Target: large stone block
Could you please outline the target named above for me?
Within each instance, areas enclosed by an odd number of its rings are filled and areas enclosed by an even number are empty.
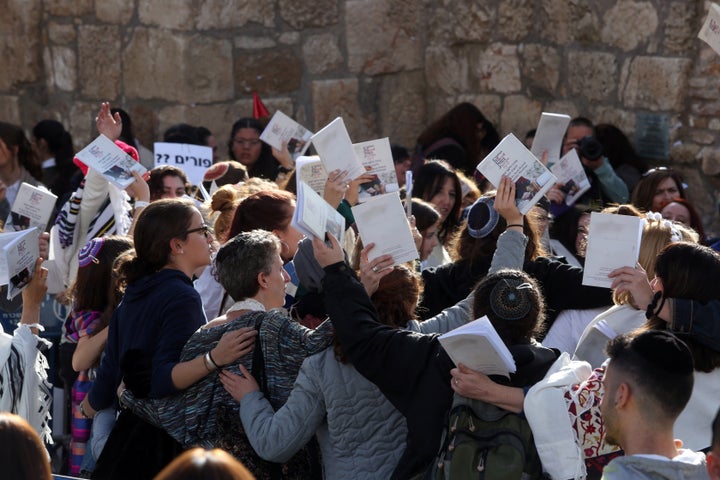
[[[49,14],[59,16],[77,17],[92,13],[93,9],[93,0],[45,0],[43,3],[44,10]]]
[[[575,41],[586,45],[599,42],[600,36],[600,22],[592,8],[592,2],[585,0],[542,0],[541,8],[538,23],[538,29],[542,38],[559,45],[567,45]]]
[[[636,129],[636,113],[612,106],[608,105],[597,104],[591,106],[589,116],[592,121],[596,124],[608,123],[614,125],[620,129],[633,140],[633,136]]]
[[[338,116],[342,116],[347,129],[353,142],[364,141],[379,137],[375,117],[372,111],[367,111],[363,108],[360,100],[362,96],[361,88],[359,82],[356,78],[313,81],[311,86],[314,117],[313,131],[318,131]]]
[[[302,73],[302,67],[299,59],[293,50],[286,48],[282,49],[278,48],[271,50],[246,54],[238,54],[235,59],[234,67],[235,77],[235,88],[238,95],[250,94],[254,91],[263,94],[271,94],[292,92],[300,88]]]
[[[276,42],[271,38],[266,37],[248,36],[239,36],[234,38],[233,42],[235,48],[239,49],[250,50],[257,50],[261,49],[272,48],[276,46]]]
[[[61,45],[67,45],[75,41],[77,37],[76,26],[72,24],[67,24],[52,22],[47,23],[47,33],[50,43]]]
[[[636,57],[623,67],[628,73],[623,72],[622,78],[627,78],[622,87],[622,100],[626,107],[644,108],[655,111],[662,110],[681,110],[688,74],[692,64],[691,59],[677,58],[651,57]]]
[[[72,91],[76,89],[76,71],[77,63],[75,50],[69,47],[58,46],[45,48],[43,54],[46,76],[46,83],[51,91],[57,89],[65,91]]]
[[[533,33],[533,29],[536,23],[536,12],[534,0],[503,0],[498,7],[498,16],[497,27],[489,29],[495,33],[500,34],[501,37],[510,41],[521,41]]]
[[[442,0],[433,9],[429,19],[428,33],[430,34],[434,45],[446,44],[451,45],[469,42],[488,42],[492,37],[496,20],[496,7],[487,4],[491,2],[479,2],[472,0]]]
[[[117,26],[89,26],[83,25],[78,28],[78,67],[79,74],[78,81],[80,90],[86,97],[98,99],[116,99],[120,92],[120,83],[122,68],[120,57],[121,48],[119,30]],[[149,50],[143,50],[142,59],[147,60],[146,54]]]
[[[184,103],[205,103],[230,100],[233,96],[233,73],[231,68],[232,50],[231,40],[216,39],[198,35],[187,36],[174,34],[166,30],[139,28],[134,31],[128,46],[123,54],[125,92],[127,96],[145,99],[155,98]],[[154,56],[154,62],[149,62],[144,52],[163,52]]]
[[[523,138],[526,132],[536,127],[542,112],[542,103],[538,100],[531,99],[521,95],[509,95],[504,98],[503,109],[501,115],[500,127],[499,131],[501,138],[509,133],[514,133],[516,137]]]
[[[348,53],[348,68],[350,72],[371,75],[381,74],[420,68],[422,64],[421,21],[421,11],[413,0],[348,0],[345,5],[346,45]]]
[[[610,53],[586,51],[573,51],[568,54],[568,77],[567,81],[571,92],[590,101],[606,101],[614,99],[615,86],[617,82],[617,57]]]
[[[468,91],[470,89],[469,76],[469,68],[468,63],[464,49],[460,48],[453,48],[445,46],[433,46],[428,48],[425,53],[425,74],[429,92],[445,94],[454,94]]]
[[[379,99],[379,123],[381,136],[389,136],[391,143],[397,143],[411,148],[415,143],[416,138],[425,126],[425,82],[422,72],[416,71],[384,76],[381,83]]]
[[[338,0],[317,0],[306,2],[294,0],[279,0],[278,5],[279,13],[283,20],[296,29],[302,29],[316,27],[328,27],[326,26],[337,24],[339,19]]]
[[[658,16],[656,9],[650,1],[620,0],[604,14],[601,36],[603,42],[616,47],[626,52],[634,49],[651,37],[657,34]],[[642,24],[642,28],[637,27]]]
[[[534,95],[551,95],[555,93],[558,85],[560,72],[561,56],[557,49],[552,47],[536,44],[525,45],[521,53],[522,61],[522,73],[526,85]]]
[[[520,73],[520,64],[517,45],[493,44],[483,51],[476,51],[470,54],[469,68],[471,81],[480,92],[512,93],[521,90]]]
[[[267,27],[273,27],[275,23],[275,2],[267,0],[260,1],[254,0],[203,0],[196,5],[197,11],[195,23],[196,27],[201,30],[230,29],[241,27],[251,23],[257,24]]]
[[[14,95],[0,95],[0,119],[6,122],[16,124],[21,124],[19,98]]]
[[[0,75],[0,91],[8,91],[20,83],[36,81],[40,78],[42,61],[41,47],[39,43],[40,35],[40,10],[41,2],[37,0],[6,0],[0,16],[0,57],[5,67]]]
[[[709,147],[704,147],[698,152],[697,156],[701,159],[702,171],[705,175],[720,175],[720,149]]]
[[[302,47],[305,68],[312,74],[321,74],[336,71],[342,67],[344,60],[343,56],[337,41],[337,35],[330,32],[311,36],[306,39]]]
[[[699,2],[682,1],[670,2],[664,24],[664,28],[663,45],[666,52],[674,54],[690,54],[696,45],[697,39],[697,33],[700,27],[697,20],[700,14],[698,6]]]
[[[142,25],[155,26],[168,29],[189,30],[194,27],[194,14],[191,2],[171,0],[154,0],[152,1],[142,1],[138,2],[138,17]]]
[[[103,22],[113,24],[124,25],[130,21],[135,11],[135,2],[120,0],[95,0],[95,14],[98,19]]]
[[[91,102],[79,101],[75,101],[71,103],[68,118],[68,122],[65,126],[68,131],[72,132],[74,142],[76,146],[83,147],[97,137],[97,131],[94,119],[97,114],[99,103],[95,101]]]

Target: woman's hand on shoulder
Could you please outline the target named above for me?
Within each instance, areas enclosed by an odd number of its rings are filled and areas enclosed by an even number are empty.
[[[234,374],[226,370],[220,371],[220,379],[225,389],[235,400],[239,402],[249,393],[253,391],[259,391],[259,386],[253,377],[242,364],[238,366],[243,376]]]
[[[214,361],[220,366],[228,365],[233,363],[238,359],[249,353],[253,350],[258,331],[252,327],[245,327],[230,331],[223,334],[217,345],[211,352]]]

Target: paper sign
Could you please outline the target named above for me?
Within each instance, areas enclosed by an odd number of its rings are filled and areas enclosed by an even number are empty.
[[[188,144],[170,143],[157,142],[154,145],[155,166],[171,165],[183,170],[192,186],[202,183],[206,171],[213,163],[213,153],[211,147]]]

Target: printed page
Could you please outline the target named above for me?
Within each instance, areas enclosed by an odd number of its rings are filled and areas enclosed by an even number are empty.
[[[375,197],[364,203],[351,208],[364,246],[374,242],[375,246],[369,253],[370,260],[386,254],[392,255],[395,266],[418,258],[418,254],[399,194],[395,192]]]
[[[444,334],[439,337],[440,343],[456,365],[462,363],[473,370],[489,375],[501,375],[509,377],[509,373],[516,371],[516,366],[512,355],[495,330],[488,318],[485,316]]]
[[[328,176],[322,163],[319,156],[301,156],[296,159],[296,190],[297,192],[302,181],[312,188],[318,195],[322,196],[324,192],[324,188]]]
[[[638,260],[642,230],[642,219],[638,217],[592,212],[590,221],[582,285],[610,288],[613,280],[607,277],[612,270],[626,266],[634,267]]]
[[[549,168],[560,159],[562,148],[562,142],[569,123],[571,119],[569,115],[553,113],[542,112],[533,141],[531,151],[537,159],[541,160],[544,151],[548,151],[547,166]]]
[[[353,144],[356,156],[365,168],[365,174],[373,175],[373,179],[359,185],[359,190],[358,201],[363,202],[375,196],[387,193],[394,192],[399,190],[399,186],[391,151],[389,139],[387,137],[360,143]]]
[[[710,3],[707,17],[698,35],[699,38],[707,43],[716,53],[720,54],[720,6],[714,3]]]
[[[307,129],[288,116],[280,111],[276,111],[265,129],[260,136],[261,140],[278,150],[282,150],[282,143],[287,142],[288,150],[294,159],[304,154],[309,145],[309,141],[313,134]]]
[[[30,281],[34,272],[35,263],[39,255],[39,237],[40,231],[34,227],[20,232],[0,233],[0,247],[2,251],[2,260],[0,260],[0,285],[8,285],[7,300],[11,299],[18,295],[27,285]]]
[[[557,182],[562,183],[561,190],[566,194],[565,203],[568,205],[574,205],[577,200],[590,188],[590,183],[578,155],[576,149],[572,149],[549,169],[557,178]]]
[[[341,117],[338,117],[310,138],[315,148],[327,172],[331,172],[334,170],[348,171],[346,179],[349,181],[356,178],[365,173],[365,169],[355,154],[353,146],[344,123]]]
[[[40,232],[44,231],[49,221],[53,211],[57,197],[52,193],[44,188],[39,188],[23,182],[20,186],[19,190],[4,227],[4,231],[18,231],[25,230],[32,227],[37,227]]]
[[[185,173],[191,185],[198,185],[202,183],[205,173],[213,164],[213,153],[211,147],[188,144],[156,142],[154,145],[155,167],[160,166],[169,165],[177,167]]]
[[[345,229],[345,218],[338,212],[310,187],[306,184],[301,182],[298,186],[297,199],[295,211],[291,223],[296,228],[307,236],[313,236],[325,240],[325,233],[330,232],[341,243],[343,242]]]
[[[508,134],[484,160],[477,166],[477,170],[485,176],[495,187],[499,185],[502,175],[508,176],[515,182],[517,203],[519,210],[524,216],[557,181],[554,175],[512,134]]]
[[[131,171],[137,171],[142,175],[148,170],[137,162],[129,155],[108,138],[101,134],[92,142],[75,155],[76,157],[88,166],[99,172],[109,181],[121,189],[124,189],[134,181]]]

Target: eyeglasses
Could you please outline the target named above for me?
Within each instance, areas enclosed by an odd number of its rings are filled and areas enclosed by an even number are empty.
[[[241,146],[252,147],[259,145],[261,141],[258,139],[236,139],[238,138],[234,139],[233,140],[234,143]]]
[[[209,226],[207,224],[203,223],[200,227],[188,230],[185,233],[186,235],[192,233],[201,232],[207,237],[214,234],[214,230]]]

